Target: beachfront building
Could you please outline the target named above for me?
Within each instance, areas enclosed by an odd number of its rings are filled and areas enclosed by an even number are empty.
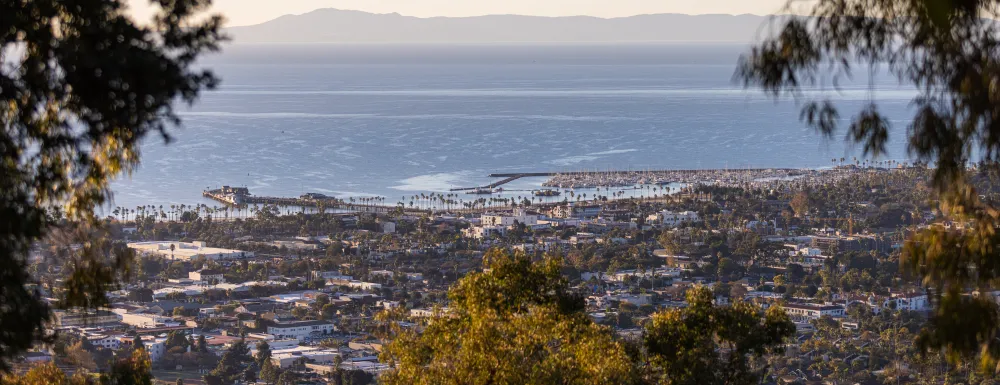
[[[254,253],[240,250],[208,247],[204,241],[186,242],[180,242],[154,241],[152,242],[137,242],[129,243],[128,247],[141,254],[162,256],[169,259],[185,260],[189,260],[199,256],[203,256],[207,259],[212,260],[241,259],[254,257]]]

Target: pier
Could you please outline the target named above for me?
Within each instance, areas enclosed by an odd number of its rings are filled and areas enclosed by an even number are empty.
[[[475,187],[453,188],[449,191],[458,191],[481,190],[491,190],[505,184],[521,178],[527,176],[533,176],[529,174],[505,174],[504,179],[484,186]],[[491,174],[490,177],[495,177],[493,176],[497,174]]]
[[[299,198],[283,197],[252,196],[247,188],[232,188],[224,185],[222,189],[204,190],[202,196],[220,202],[228,206],[257,205],[289,206],[302,207],[312,207],[336,210],[342,210],[354,212],[381,213],[389,213],[401,210],[407,213],[425,213],[426,211],[395,205],[361,204],[348,202],[334,197],[330,197],[320,194],[305,194]]]

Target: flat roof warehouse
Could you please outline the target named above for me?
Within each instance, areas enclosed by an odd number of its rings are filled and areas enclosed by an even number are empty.
[[[255,253],[241,250],[207,247],[205,241],[195,241],[193,242],[137,242],[129,243],[128,247],[136,250],[137,252],[145,254],[161,255],[168,258],[182,260],[190,260],[200,255],[211,260],[253,258]],[[173,244],[173,250],[170,249]]]

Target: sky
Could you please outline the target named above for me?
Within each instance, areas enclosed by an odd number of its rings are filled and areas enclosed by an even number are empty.
[[[787,0],[504,0],[500,1],[494,0],[214,0],[214,10],[226,17],[228,26],[237,26],[258,24],[288,14],[300,14],[322,8],[333,8],[380,13],[399,13],[404,15],[422,17],[446,16],[455,17],[494,14],[513,14],[543,16],[567,16],[584,15],[600,17],[619,17],[655,13],[709,14],[715,13],[734,14],[750,13],[762,15],[780,12]],[[151,11],[148,0],[127,0],[133,13],[138,19],[146,19]]]

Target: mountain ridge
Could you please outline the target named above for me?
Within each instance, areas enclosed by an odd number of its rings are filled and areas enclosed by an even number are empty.
[[[283,15],[261,24],[227,28],[227,32],[239,43],[486,43],[597,42],[660,42],[673,41],[696,42],[749,42],[757,36],[771,16],[714,14],[692,15],[672,13],[648,14],[609,18],[582,15],[576,16],[533,16],[506,14],[460,17],[419,17],[390,13],[379,14],[360,11],[325,8],[298,15]]]

